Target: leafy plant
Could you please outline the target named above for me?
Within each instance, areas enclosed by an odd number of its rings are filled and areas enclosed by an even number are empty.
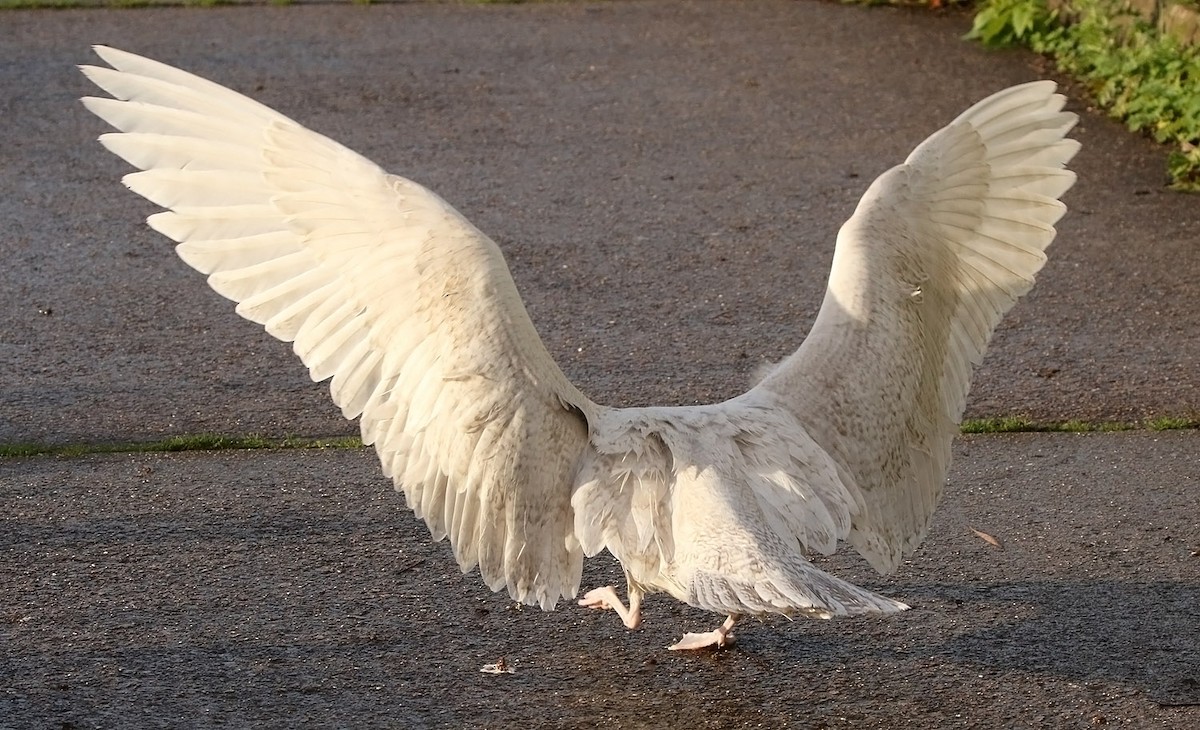
[[[1170,156],[1168,169],[1176,189],[1200,191],[1200,48],[1180,45],[1172,36],[1160,34],[1153,25],[1126,8],[1104,0],[1075,0],[1061,11],[1050,10],[1044,0],[984,0],[968,36],[990,46],[1023,45],[1054,58],[1060,69],[1085,82],[1097,102],[1135,131],[1141,131],[1175,148]]]
[[[975,16],[968,38],[979,40],[986,45],[996,47],[1030,44],[1034,38],[1047,34],[1055,28],[1055,15],[1044,3],[1037,0],[993,0],[983,4]]]

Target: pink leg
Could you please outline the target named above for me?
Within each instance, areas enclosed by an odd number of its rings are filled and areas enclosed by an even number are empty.
[[[602,610],[613,610],[618,614],[627,628],[634,629],[639,628],[641,621],[640,608],[641,592],[632,588],[629,589],[629,605],[628,610],[617,594],[613,585],[594,589],[585,594],[578,602],[580,606]]]
[[[714,630],[706,633],[686,633],[680,641],[667,648],[671,650],[689,650],[705,648],[711,646],[721,648],[733,643],[734,638],[731,633],[732,628],[739,617],[735,614],[729,616],[721,626]]]

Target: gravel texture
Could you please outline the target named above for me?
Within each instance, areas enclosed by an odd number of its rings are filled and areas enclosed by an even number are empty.
[[[817,313],[837,229],[872,179],[976,99],[1004,86],[1054,74],[1028,53],[987,51],[962,41],[966,15],[765,0],[760,3],[619,2],[510,5],[403,4],[2,12],[0,39],[0,256],[1,443],[136,441],[193,432],[332,435],[353,433],[284,345],[237,318],[140,220],[155,210],[117,182],[127,168],[93,141],[105,128],[75,101],[92,90],[73,64],[93,62],[87,45],[103,41],[193,70],[245,92],[440,193],[501,244],[546,345],[589,396],[612,405],[709,402],[741,392],[754,366],[793,350]],[[891,578],[879,578],[852,554],[821,561],[832,571],[913,604],[915,610],[890,619],[750,623],[733,651],[676,655],[661,649],[682,631],[708,628],[719,619],[661,598],[649,602],[644,629],[628,633],[610,613],[521,610],[462,574],[389,488],[367,450],[235,452],[0,459],[0,728],[273,727],[974,728],[1200,728],[1200,458],[1200,432],[964,437],[930,540]],[[967,415],[1129,420],[1200,414],[1199,200],[1165,190],[1164,151],[1090,110],[1068,84],[1083,149],[1073,166],[1081,175],[1040,283],[1004,323],[976,380]],[[612,561],[589,564],[585,586],[619,578]],[[503,656],[514,674],[479,672]]]
[[[550,728],[982,728],[1200,728],[1200,556],[1198,432],[968,437],[959,441],[947,496],[927,542],[892,578],[883,579],[849,553],[821,561],[824,568],[911,604],[914,610],[890,618],[748,622],[732,651],[674,653],[662,649],[685,630],[708,630],[722,619],[659,596],[649,599],[643,629],[629,633],[614,615],[566,606],[552,613],[520,609],[483,586],[476,573],[461,576],[445,543],[435,544],[383,480],[369,451],[348,450],[42,458],[0,461],[0,679],[0,728],[258,727]],[[585,587],[620,579],[611,561],[598,560],[585,571]],[[497,676],[479,671],[502,656],[516,672]],[[998,550],[971,529],[1000,540]]]
[[[712,402],[741,392],[753,367],[794,350],[820,305],[836,232],[872,179],[974,101],[1003,86],[1053,74],[1029,53],[989,51],[961,40],[968,17],[807,2],[715,3],[611,2],[598,4],[314,6],[4,12],[0,89],[6,126],[2,148],[0,308],[11,320],[0,338],[0,361],[9,375],[0,408],[0,442],[149,439],[182,432],[222,431],[331,436],[352,431],[283,345],[235,315],[140,220],[156,209],[117,183],[128,167],[92,140],[107,128],[74,100],[95,90],[73,66],[95,60],[87,46],[100,41],[179,65],[241,90],[438,192],[502,245],[534,321],[565,370],[593,399],[614,405]],[[1040,283],[1003,324],[973,390],[968,416],[1023,414],[1039,420],[1136,418],[1200,414],[1200,246],[1200,203],[1164,189],[1164,150],[1091,111],[1072,93],[1083,149],[1073,166],[1081,175]]]

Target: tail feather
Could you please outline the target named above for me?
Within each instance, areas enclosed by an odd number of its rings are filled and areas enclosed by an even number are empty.
[[[892,614],[908,609],[908,605],[882,596],[821,571],[803,558],[798,558],[785,567],[791,570],[773,570],[755,581],[699,568],[693,575],[687,602],[691,605],[718,613],[759,615],[778,614],[787,616],[798,615],[827,619],[836,616],[852,616],[872,614]]]

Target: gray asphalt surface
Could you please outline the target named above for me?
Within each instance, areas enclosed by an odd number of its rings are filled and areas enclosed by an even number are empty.
[[[170,243],[140,222],[155,209],[116,182],[130,168],[93,142],[107,128],[74,100],[94,90],[73,65],[94,60],[88,44],[105,42],[188,68],[248,93],[441,194],[502,245],[536,324],[566,371],[593,399],[615,405],[712,401],[741,393],[754,366],[795,349],[820,305],[836,232],[871,180],[974,101],[1002,87],[1049,73],[1023,52],[990,52],[960,40],[968,18],[804,2],[739,4],[618,3],[486,7],[449,5],[275,7],[6,13],[0,44],[5,132],[0,200],[7,265],[0,270],[0,308],[13,314],[0,351],[10,382],[0,409],[0,439],[75,442],[233,429],[271,434],[327,435],[353,432],[282,345],[245,321],[170,253]],[[1164,189],[1164,150],[1073,103],[1085,115],[1076,135],[1085,146],[1073,165],[1081,177],[1038,287],[1006,320],[978,377],[967,414],[1124,420],[1200,413],[1200,254],[1200,203]]]
[[[1,442],[122,442],[198,432],[330,435],[353,433],[284,346],[235,316],[140,220],[155,210],[116,182],[128,169],[93,141],[105,128],[75,101],[92,90],[73,64],[93,62],[88,44],[103,42],[173,63],[243,91],[440,193],[501,244],[546,345],[590,397],[614,405],[713,401],[742,391],[754,366],[793,350],[817,313],[836,231],[872,178],[972,102],[1003,86],[1054,74],[1029,53],[985,51],[961,40],[967,17],[806,2],[714,3],[617,2],[505,6],[409,5],[4,12],[0,17],[0,171],[0,272]],[[446,545],[432,545],[364,451],[270,452],[0,460],[0,727],[379,726],[406,727],[1200,727],[1200,511],[1197,507],[1199,433],[978,437],[960,441],[946,499],[928,543],[892,578],[879,578],[851,555],[828,561],[830,568],[916,606],[895,619],[765,624],[743,630],[737,651],[679,656],[661,650],[683,630],[708,628],[715,618],[662,599],[650,604],[645,629],[627,633],[611,614],[519,611],[455,568]],[[1164,190],[1164,151],[1089,110],[1068,85],[1084,148],[1073,166],[1081,175],[1040,283],[1004,323],[977,378],[967,414],[1125,420],[1200,414],[1199,200]],[[611,582],[615,567],[599,560],[584,582]],[[502,655],[517,669],[511,676],[478,672]],[[972,526],[1002,539],[1001,551],[971,533]]]
[[[1200,726],[1200,621],[1200,567],[1196,495],[1200,480],[1195,431],[1108,435],[1020,435],[964,438],[958,445],[948,493],[926,545],[891,578],[883,580],[852,554],[822,561],[823,567],[909,603],[914,610],[886,619],[749,623],[733,651],[677,654],[663,650],[685,630],[709,630],[721,619],[659,596],[648,601],[643,629],[628,633],[614,615],[566,606],[553,613],[521,610],[483,586],[476,574],[460,575],[445,544],[430,544],[425,527],[403,512],[365,450],[44,458],[0,462],[0,501],[6,521],[0,536],[1,727],[429,727],[694,728],[761,727],[883,728],[1192,728]],[[584,585],[608,584],[619,577],[610,561],[590,565]],[[516,673],[490,676],[479,670],[503,656]],[[972,527],[1000,539],[1003,551],[973,535]]]

